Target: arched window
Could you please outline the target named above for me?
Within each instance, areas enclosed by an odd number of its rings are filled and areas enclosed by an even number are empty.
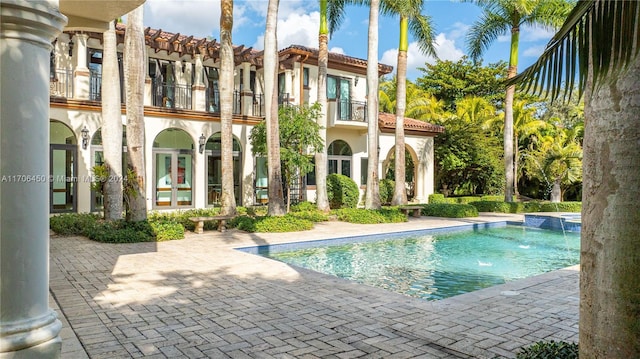
[[[331,143],[327,149],[328,161],[328,174],[337,173],[350,177],[352,173],[352,168],[351,164],[352,158],[353,153],[350,147],[345,141],[341,140],[336,140]]]

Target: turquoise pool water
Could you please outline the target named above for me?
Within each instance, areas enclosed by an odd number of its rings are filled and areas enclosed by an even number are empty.
[[[399,293],[429,300],[437,300],[507,282],[578,264],[580,239],[579,234],[529,228],[518,226],[505,227],[432,234],[412,234],[386,240],[368,241],[330,245],[331,240],[323,241],[321,246],[282,251],[272,246],[267,250],[260,250],[259,254],[293,265],[379,287]]]

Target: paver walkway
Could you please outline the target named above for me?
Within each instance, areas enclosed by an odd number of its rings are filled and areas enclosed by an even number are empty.
[[[336,222],[318,224],[314,230],[301,233],[273,234],[249,234],[234,230],[223,233],[208,231],[200,235],[188,233],[184,240],[158,243],[102,244],[78,237],[51,237],[51,292],[56,302],[51,305],[69,322],[64,322],[63,358],[361,358],[477,358],[514,357],[521,346],[543,339],[577,341],[578,305],[578,266],[435,302],[428,302],[295,267],[235,250],[237,247],[456,225],[512,218],[498,215],[486,215],[479,218],[460,220],[412,218],[407,223],[387,225],[358,225]]]

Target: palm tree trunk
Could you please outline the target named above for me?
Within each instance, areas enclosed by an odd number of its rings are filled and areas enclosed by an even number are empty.
[[[102,72],[102,115],[103,121],[102,130],[103,150],[105,163],[109,176],[103,187],[104,201],[104,214],[105,220],[110,221],[122,219],[123,204],[122,174],[122,125],[120,91],[120,79],[117,52],[117,43],[115,29],[115,21],[110,21],[108,30],[103,33],[104,44]]]
[[[318,102],[321,107],[320,115],[317,122],[320,126],[319,134],[322,140],[322,150],[317,152],[315,156],[316,197],[317,207],[319,211],[328,212],[330,209],[327,191],[327,148],[326,144],[327,134],[327,106],[326,85],[328,62],[328,39],[327,16],[327,0],[320,0],[320,17],[319,40],[317,98]]]
[[[514,190],[514,168],[513,119],[513,105],[515,90],[515,85],[507,87],[505,101],[505,113],[504,132],[503,136],[504,140],[505,179],[505,202],[512,202]],[[516,76],[517,72],[519,37],[519,26],[514,26],[511,31],[511,48],[507,78],[511,78]]]
[[[404,120],[406,105],[406,80],[407,62],[408,40],[408,17],[400,15],[400,42],[398,52],[397,67],[396,108],[395,148],[395,181],[394,194],[391,203],[393,205],[402,205],[407,203],[405,180],[405,148],[404,125]]]
[[[519,154],[519,146],[518,135],[516,131],[515,130],[515,125],[514,128],[514,163],[513,167],[514,179],[514,193],[515,199],[517,202],[519,193],[518,190],[518,176]]]
[[[133,172],[135,179],[127,184],[128,191],[132,192],[126,194],[128,206],[127,219],[131,221],[141,221],[147,218],[146,186],[145,175],[145,152],[144,105],[145,66],[144,62],[145,54],[145,43],[143,29],[143,5],[127,14],[127,26],[125,37],[124,61],[126,81],[126,112],[127,146],[128,169]]]
[[[233,166],[233,151],[232,146],[233,142],[232,123],[234,81],[233,79],[234,67],[234,56],[232,44],[233,12],[233,0],[222,0],[221,5],[220,28],[220,54],[221,60],[220,83],[220,95],[221,145],[222,179],[221,207],[221,213],[227,215],[232,215],[236,214],[236,203],[234,189]]]
[[[591,77],[585,87],[585,125],[583,171],[584,176],[581,244],[580,307],[580,358],[640,358],[640,326],[639,322],[640,304],[640,246],[638,242],[638,230],[640,223],[640,135],[640,84],[637,80],[640,76],[640,57],[636,57],[618,79],[606,85],[597,87],[595,92],[591,93]]]
[[[285,211],[283,195],[282,176],[280,160],[280,152],[278,118],[278,98],[276,89],[277,81],[278,56],[277,49],[277,39],[276,35],[277,27],[277,16],[279,0],[269,0],[266,24],[264,54],[264,70],[266,123],[267,141],[268,183],[268,194],[269,198],[268,207],[268,215],[283,215]]]
[[[378,136],[378,30],[379,0],[370,0],[370,6],[368,36],[367,73],[367,111],[368,125],[367,129],[368,149],[368,170],[365,204],[365,209],[377,209],[381,208],[381,203],[379,193],[379,188],[378,165],[379,161]]]

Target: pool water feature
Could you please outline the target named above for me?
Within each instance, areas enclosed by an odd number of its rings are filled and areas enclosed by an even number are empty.
[[[372,241],[366,237],[353,238],[351,242],[331,245],[332,240],[306,242],[263,248],[257,252],[262,255],[293,265],[382,288],[403,294],[428,300],[438,300],[577,264],[579,260],[580,234],[528,228],[520,226],[505,226],[500,228],[460,230],[447,233],[415,233],[400,235],[386,235],[390,239]]]

